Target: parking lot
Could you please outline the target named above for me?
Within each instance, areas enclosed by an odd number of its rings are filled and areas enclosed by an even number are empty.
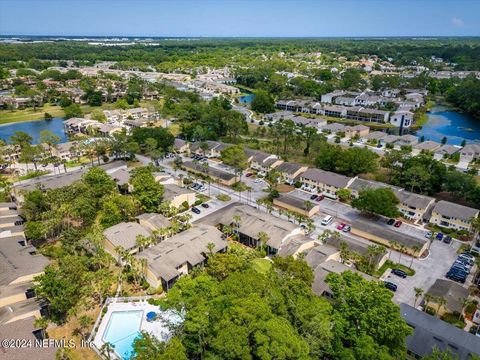
[[[428,257],[424,259],[413,259],[412,268],[417,272],[414,276],[403,279],[393,274],[386,274],[381,280],[387,280],[395,283],[398,287],[394,295],[394,300],[398,303],[404,302],[413,306],[415,296],[414,287],[423,289],[425,293],[434,283],[439,278],[445,278],[445,275],[457,257],[456,251],[459,247],[459,243],[455,241],[448,245],[440,241],[433,241],[430,249],[430,253]],[[410,266],[412,258],[408,256],[403,255],[401,261],[402,265]],[[391,256],[391,260],[398,263],[400,255],[396,253]]]
[[[357,220],[366,220],[360,213],[360,212],[348,205],[326,198],[319,202],[310,200],[311,194],[297,189],[289,193],[294,196],[320,204],[320,212],[333,216],[347,223]],[[369,218],[369,222],[375,221],[382,226],[388,227],[391,230],[417,238],[424,239],[425,235],[428,231],[421,228],[404,223],[398,228],[386,224],[387,218],[379,216],[377,220]]]

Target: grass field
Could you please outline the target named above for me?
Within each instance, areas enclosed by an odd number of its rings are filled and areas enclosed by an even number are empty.
[[[22,122],[36,120],[40,120],[44,119],[45,113],[48,113],[54,117],[63,117],[65,114],[61,107],[46,103],[41,107],[37,108],[34,112],[33,108],[24,109],[20,110],[0,110],[0,124],[5,124],[9,123]],[[87,105],[81,105],[82,112],[85,114],[89,113],[96,109],[107,110],[114,108],[114,104],[110,103],[105,103],[98,107],[94,107]],[[152,105],[151,101],[140,102],[140,106],[145,106]]]
[[[253,269],[260,273],[264,274],[268,272],[270,269],[272,265],[272,263],[270,260],[261,258],[257,258],[257,259],[252,260],[252,265]]]

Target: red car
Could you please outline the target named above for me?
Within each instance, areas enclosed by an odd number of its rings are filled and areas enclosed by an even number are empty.
[[[345,223],[341,223],[335,228],[338,230],[343,230],[343,229],[346,225]]]
[[[324,199],[324,196],[322,195],[318,195],[315,200],[318,201],[320,201]]]
[[[398,228],[402,225],[402,221],[396,221],[394,225],[394,226]]]
[[[244,176],[249,177],[250,177],[254,174],[251,173],[248,173]]]

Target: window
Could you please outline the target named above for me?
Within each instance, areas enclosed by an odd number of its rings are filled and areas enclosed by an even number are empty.
[[[29,254],[33,256],[36,255],[36,251],[34,250],[32,251],[30,251]]]
[[[25,240],[22,240],[17,242],[22,246],[26,246],[26,244]]]

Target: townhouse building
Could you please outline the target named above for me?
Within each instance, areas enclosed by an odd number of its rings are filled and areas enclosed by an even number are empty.
[[[478,217],[480,210],[442,200],[437,203],[434,207],[430,218],[430,222],[441,227],[464,231],[470,231],[472,226],[472,219]]]

